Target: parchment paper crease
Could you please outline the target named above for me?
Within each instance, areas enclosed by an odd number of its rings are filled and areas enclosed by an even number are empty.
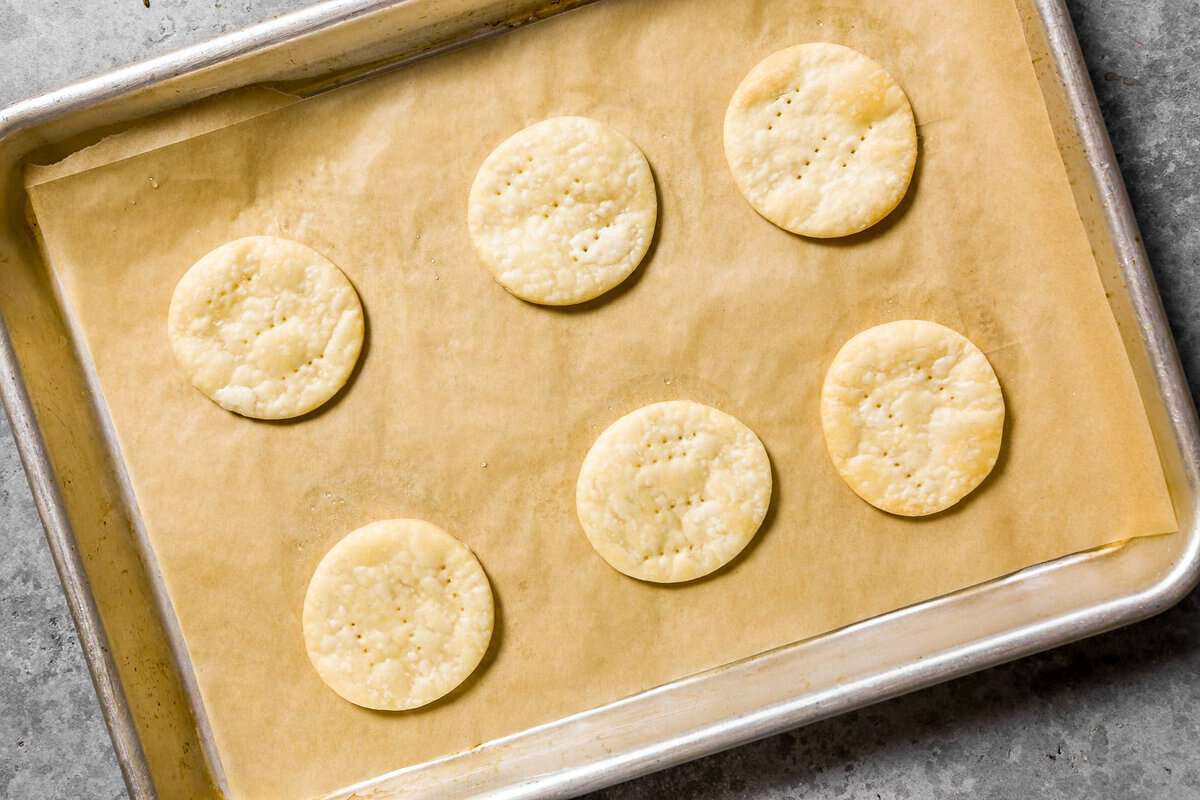
[[[1175,530],[1175,521],[1141,403],[1053,139],[1016,12],[1010,0],[771,1],[608,0],[328,95],[31,188],[48,256],[95,363],[146,525],[170,589],[235,797],[305,797],[464,748],[702,670],[1037,563],[1120,539]],[[846,43],[884,63],[910,95],[922,133],[918,173],[908,201],[882,225],[853,239],[820,243],[791,236],[759,218],[736,191],[721,152],[721,123],[727,99],[748,69],[774,49],[811,39]],[[350,706],[322,684],[305,657],[298,617],[307,580],[319,557],[344,533],[374,519],[407,516],[429,519],[470,543],[490,575],[499,605],[499,627],[488,659],[463,689],[424,711],[384,715]],[[922,521],[890,517],[858,500],[830,468],[818,424],[818,389],[828,361],[845,339],[873,323],[908,317],[938,320],[964,333],[988,353],[1006,392],[1010,421],[1000,465],[980,490],[952,511]],[[540,308],[509,297],[475,259],[463,219],[473,171],[496,143],[527,124],[554,114],[585,114],[618,127],[642,147],[655,171],[661,198],[659,237],[646,263],[619,291],[575,311]],[[355,281],[369,315],[369,344],[358,376],[326,410],[291,424],[260,423],[226,413],[192,389],[170,353],[164,322],[174,282],[199,256],[230,238],[262,233],[293,237],[325,253]],[[732,413],[758,432],[773,457],[777,491],[767,525],[736,563],[707,580],[672,588],[620,576],[593,553],[574,518],[573,482],[588,445],[615,418],[647,402],[690,397]]]

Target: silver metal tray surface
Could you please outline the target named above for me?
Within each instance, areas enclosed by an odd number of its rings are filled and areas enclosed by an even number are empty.
[[[569,797],[1151,616],[1176,603],[1200,580],[1200,427],[1064,0],[1014,0],[1025,23],[1027,40],[1069,178],[1144,400],[1180,524],[1180,533],[1135,541],[1065,558],[710,671],[431,762],[405,768],[329,795],[333,797]],[[138,120],[226,90],[262,83],[306,96],[575,7],[591,0],[329,0],[303,11],[19,103],[0,114],[0,389],[131,798],[223,796],[219,753],[212,745],[190,674],[149,554],[143,550],[117,455],[27,222],[22,167],[58,159]]]

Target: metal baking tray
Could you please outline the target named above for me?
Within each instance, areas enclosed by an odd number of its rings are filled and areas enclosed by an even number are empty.
[[[1200,473],[1200,428],[1133,214],[1063,0],[1014,0],[1025,24],[1030,51],[1067,171],[1144,400],[1182,531],[1071,556],[657,688],[438,760],[382,775],[329,797],[568,797],[1152,616],[1180,600],[1200,579],[1200,520],[1196,514]],[[136,120],[230,89],[264,83],[304,96],[582,5],[589,0],[330,0],[261,25],[76,84],[0,111],[0,390],[130,794],[134,799],[223,796],[220,758],[209,737],[188,664],[172,655],[183,652],[150,558],[143,559],[123,471],[25,217],[22,164],[58,159]]]

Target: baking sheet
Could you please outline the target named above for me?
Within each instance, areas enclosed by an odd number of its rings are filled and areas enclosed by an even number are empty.
[[[831,3],[607,0],[533,27],[207,134],[31,189],[49,260],[94,361],[151,540],[175,604],[234,796],[306,796],[457,750],[691,673],[1068,553],[1175,526],[1149,430],[1056,150],[1015,11],[1009,0],[950,7],[940,2]],[[779,46],[816,39],[844,42],[884,62],[910,94],[922,133],[922,151],[911,197],[885,224],[850,240],[822,243],[793,237],[760,220],[736,192],[721,153],[720,121],[729,95],[751,65]],[[492,578],[500,610],[496,640],[480,672],[450,698],[420,712],[392,715],[356,709],[323,688],[304,656],[298,616],[307,577],[326,548],[347,531],[372,519],[412,515],[434,520],[472,544]],[[889,517],[856,500],[827,464],[817,418],[817,392],[827,361],[846,338],[870,324],[902,317],[932,318],[962,331],[988,352],[1005,389],[1011,421],[1000,465],[980,492],[952,511],[921,521]],[[163,329],[174,282],[196,258],[227,239],[253,232],[292,236],[326,253],[356,282],[368,313],[370,338],[359,375],[327,410],[290,425],[255,422],[228,415],[193,391],[173,362]],[[661,201],[659,237],[647,262],[623,288],[579,310],[544,309],[511,299],[476,261],[462,219],[474,168],[505,135],[545,115],[584,113],[613,124],[641,145],[656,172]],[[739,561],[711,578],[681,587],[650,586],[618,576],[591,552],[573,517],[573,482],[593,437],[616,417],[644,403],[676,396],[710,403],[738,416],[758,432],[773,458],[778,488],[768,523]]]

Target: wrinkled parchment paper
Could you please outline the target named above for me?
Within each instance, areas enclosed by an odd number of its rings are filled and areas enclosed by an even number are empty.
[[[1010,1],[606,0],[547,22],[165,147],[35,186],[30,191],[52,269],[93,359],[150,536],[177,611],[235,797],[304,797],[449,753],[702,670],[1081,549],[1176,528],[1155,448],[1045,114],[1016,11]],[[722,155],[721,122],[728,96],[755,62],[780,47],[810,40],[842,41],[882,61],[909,93],[921,130],[919,169],[908,199],[884,224],[851,239],[822,242],[793,237],[759,218],[737,192]],[[468,542],[486,567],[498,599],[498,627],[488,658],[460,691],[424,710],[389,715],[353,707],[324,686],[305,658],[299,616],[307,580],[319,557],[343,534],[374,519],[408,516],[430,519]],[[936,320],[965,333],[988,354],[1005,390],[1010,420],[998,469],[979,491],[951,511],[920,521],[889,516],[858,500],[831,469],[819,430],[818,391],[828,361],[849,336],[877,322],[912,317]],[[642,147],[655,171],[661,202],[658,239],[641,270],[612,294],[578,309],[540,308],[509,297],[474,256],[463,217],[475,167],[510,132],[554,114],[584,114],[617,126]],[[326,409],[294,423],[255,422],[225,412],[194,390],[172,358],[164,326],[173,285],[195,260],[227,239],[261,233],[293,237],[331,257],[356,284],[368,314],[369,338],[358,375]],[[777,488],[768,522],[741,558],[711,578],[680,586],[649,585],[618,575],[591,550],[574,517],[574,477],[593,438],[615,418],[647,402],[689,397],[732,413],[758,432],[772,456]]]

